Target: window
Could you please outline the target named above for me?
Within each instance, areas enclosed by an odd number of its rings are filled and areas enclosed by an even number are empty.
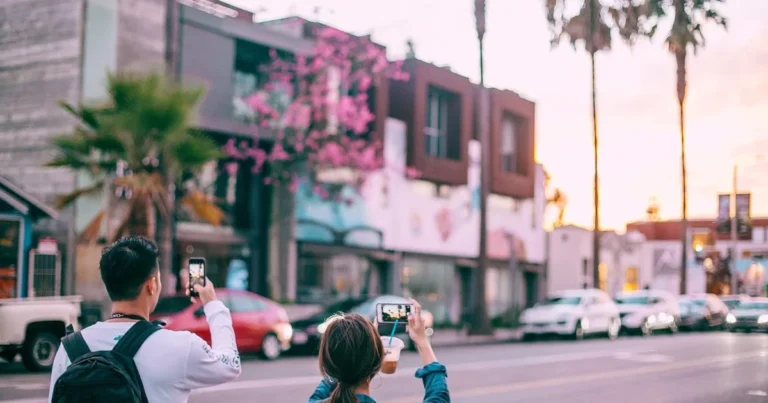
[[[430,86],[428,94],[427,107],[427,117],[425,131],[425,153],[431,156],[443,158],[448,158],[447,148],[448,132],[448,98],[447,94]]]
[[[456,160],[460,158],[461,143],[460,138],[460,119],[461,111],[459,95],[430,86],[427,94],[426,117],[424,132],[425,149],[424,153],[429,156]]]
[[[513,117],[508,114],[504,114],[501,124],[501,145],[500,149],[501,157],[501,168],[503,172],[512,173],[517,173],[517,160],[516,151],[517,134],[518,130],[517,125]]]
[[[266,304],[262,301],[255,298],[243,295],[231,295],[229,298],[229,302],[230,308],[233,313],[256,312],[266,310]]]
[[[20,221],[0,220],[0,299],[7,298],[18,298],[17,291],[18,284],[17,279],[21,274],[18,267],[19,259],[19,246],[21,230]]]
[[[608,267],[606,263],[600,263],[598,266],[599,289],[604,291],[607,290],[607,285]]]

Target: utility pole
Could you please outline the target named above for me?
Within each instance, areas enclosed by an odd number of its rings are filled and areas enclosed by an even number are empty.
[[[738,284],[736,272],[737,251],[736,251],[738,243],[738,218],[736,214],[736,197],[738,190],[737,186],[738,170],[738,163],[735,163],[733,167],[732,190],[730,212],[731,210],[731,229],[730,233],[731,243],[730,266],[731,264],[731,294],[735,295],[739,293],[737,288]]]
[[[598,159],[598,138],[596,94],[596,62],[595,58],[597,50],[595,43],[595,39],[596,11],[597,7],[594,0],[589,0],[589,37],[587,41],[587,49],[590,54],[592,83],[592,107],[593,129],[594,167],[593,186],[594,208],[594,220],[592,253],[593,259],[593,288],[600,288],[600,276],[599,272],[600,260],[600,236],[599,201],[599,182]]]

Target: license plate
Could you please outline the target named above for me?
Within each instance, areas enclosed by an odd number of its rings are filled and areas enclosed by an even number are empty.
[[[308,337],[306,333],[300,332],[298,332],[294,334],[292,342],[295,344],[306,344],[308,340]]]

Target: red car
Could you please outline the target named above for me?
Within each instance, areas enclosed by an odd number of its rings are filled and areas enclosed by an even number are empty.
[[[286,311],[278,304],[266,298],[250,292],[221,289],[216,289],[217,297],[230,309],[238,348],[240,353],[258,353],[267,360],[277,359],[281,353],[289,348],[293,332]],[[192,303],[189,297],[185,295],[178,295],[160,299],[151,319],[165,321],[167,330],[185,330],[196,334],[209,343],[211,342],[210,330],[200,303]]]

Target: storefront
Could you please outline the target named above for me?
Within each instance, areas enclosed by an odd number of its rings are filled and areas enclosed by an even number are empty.
[[[28,280],[28,256],[32,243],[32,226],[35,220],[46,218],[57,218],[57,212],[41,203],[4,178],[0,176],[0,299],[9,298],[18,298],[27,296]]]
[[[437,256],[408,254],[403,257],[401,279],[401,287],[404,296],[418,300],[426,310],[430,311],[434,316],[435,323],[440,324],[458,323],[465,300],[462,299],[463,291],[467,291],[468,287],[462,287],[470,280],[463,275],[457,267],[455,259]]]

